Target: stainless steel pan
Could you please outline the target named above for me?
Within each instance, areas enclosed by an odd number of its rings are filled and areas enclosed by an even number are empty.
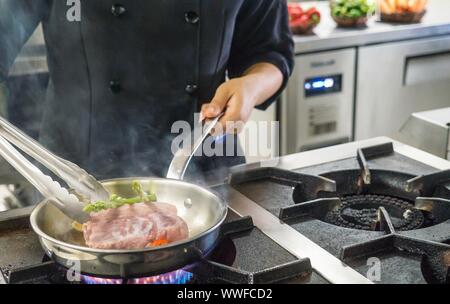
[[[172,178],[182,179],[192,156],[219,120],[220,116],[206,124],[202,133],[191,148],[180,150],[175,156],[168,171],[168,178],[127,178],[110,180],[99,183],[83,170],[65,160],[57,157],[4,120],[0,119],[0,153],[41,191],[47,198],[38,204],[31,214],[31,224],[48,256],[61,265],[84,274],[105,277],[135,278],[165,273],[185,267],[206,255],[214,248],[219,234],[219,227],[227,216],[227,204],[218,196],[205,188]],[[140,181],[144,190],[156,193],[159,202],[166,202],[176,206],[180,217],[187,223],[189,230],[189,239],[159,247],[134,250],[99,250],[86,247],[82,233],[73,228],[73,218],[85,220],[81,213],[82,203],[74,196],[68,194],[67,190],[47,176],[25,159],[5,139],[11,141],[25,152],[39,161],[77,190],[81,190],[82,197],[103,197],[107,193],[113,193],[123,197],[134,196],[131,185],[133,181]]]
[[[124,278],[148,276],[165,273],[182,268],[194,262],[209,253],[214,247],[219,234],[219,227],[227,216],[227,205],[223,200],[213,193],[199,186],[176,180],[152,178],[129,178],[106,181],[102,183],[110,193],[115,193],[123,197],[132,196],[131,189],[131,183],[136,180],[141,182],[145,190],[155,192],[160,202],[169,202],[177,207],[179,216],[186,222],[189,228],[189,239],[156,248],[137,250],[99,250],[86,247],[82,234],[71,227],[73,221],[47,200],[40,202],[31,215],[31,224],[47,254],[58,263],[66,267],[79,266],[82,273],[106,277],[120,277]]]

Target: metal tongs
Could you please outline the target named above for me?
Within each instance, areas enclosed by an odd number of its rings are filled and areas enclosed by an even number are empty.
[[[83,211],[84,205],[82,201],[86,200],[90,201],[109,200],[109,193],[95,178],[73,163],[59,157],[48,150],[3,118],[0,116],[0,155],[31,183],[39,192],[70,218],[80,223],[88,221],[89,215]],[[55,181],[49,176],[44,173],[21,154],[11,143],[47,168],[57,176],[66,182],[69,187],[73,189],[75,195]]]

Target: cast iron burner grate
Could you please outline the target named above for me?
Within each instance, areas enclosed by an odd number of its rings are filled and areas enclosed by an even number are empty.
[[[430,220],[419,210],[414,208],[412,204],[406,200],[391,196],[365,194],[367,195],[354,195],[343,197],[341,205],[327,213],[324,220],[329,223],[337,226],[362,230],[379,231],[381,230],[379,223],[379,208],[384,207],[390,215],[394,228],[400,231],[418,229],[424,226],[424,224]]]
[[[276,182],[294,187],[292,198],[296,204],[279,208],[279,218],[284,221],[295,220],[306,216],[314,218],[339,227],[362,230],[375,231],[382,231],[380,215],[382,208],[391,219],[394,228],[399,231],[415,230],[435,226],[450,220],[450,201],[448,193],[444,189],[446,184],[450,183],[450,170],[437,172],[426,175],[415,176],[408,173],[382,169],[370,169],[367,160],[392,154],[394,152],[392,143],[360,149],[356,153],[360,169],[347,169],[323,173],[319,176],[311,176],[297,173],[298,175],[278,169],[273,169],[269,172],[265,169],[255,169],[251,172],[240,173],[232,176],[232,180],[243,181],[255,180],[255,176],[259,178],[264,174],[277,177]]]
[[[391,254],[394,256],[400,252],[421,259],[420,265],[423,278],[427,283],[434,284],[450,284],[450,246],[446,244],[420,239],[399,234],[394,227],[392,220],[384,207],[380,207],[379,217],[381,229],[387,234],[375,239],[343,247],[340,256],[341,260],[348,264],[357,261],[365,261],[371,257],[382,257],[382,252]]]

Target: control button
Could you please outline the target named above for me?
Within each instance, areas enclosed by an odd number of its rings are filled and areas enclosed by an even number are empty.
[[[196,93],[198,89],[198,86],[194,84],[189,84],[185,87],[185,91],[189,94],[192,95]]]
[[[196,24],[200,21],[200,17],[199,17],[198,13],[192,11],[190,12],[186,12],[185,15],[185,21],[188,23],[192,24]]]
[[[111,9],[112,14],[116,17],[118,17],[124,14],[125,14],[126,10],[123,6],[118,4],[114,4]]]
[[[121,92],[122,91],[122,87],[119,81],[115,80],[112,80],[111,82],[110,80],[109,87],[112,93],[117,94]]]

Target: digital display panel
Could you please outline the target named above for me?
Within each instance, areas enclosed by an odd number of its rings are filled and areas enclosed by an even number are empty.
[[[305,96],[308,97],[327,94],[332,93],[341,92],[342,88],[342,75],[333,75],[329,76],[322,76],[311,78],[305,79],[304,86]]]

